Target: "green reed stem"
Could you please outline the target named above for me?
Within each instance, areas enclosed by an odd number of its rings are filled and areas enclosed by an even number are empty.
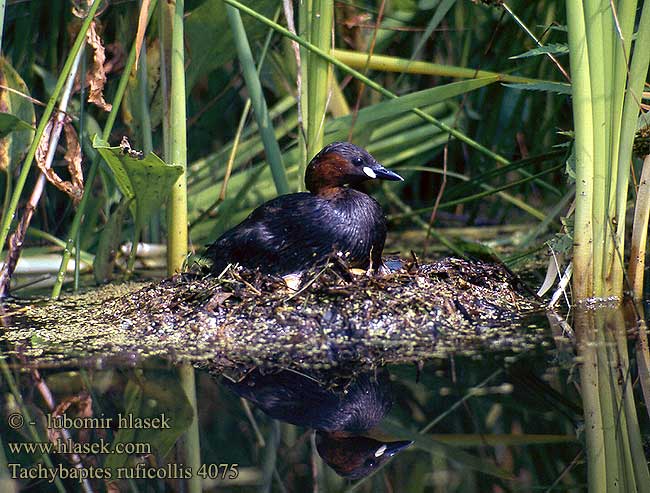
[[[620,216],[621,196],[624,196],[624,207],[627,207],[629,172],[629,167],[626,161],[620,161],[620,152],[622,140],[626,138],[622,135],[623,119],[623,110],[625,98],[628,71],[637,5],[637,0],[620,0],[617,7],[617,14],[621,31],[615,33],[613,43],[613,55],[614,65],[611,75],[613,80],[611,86],[612,94],[610,147],[611,151],[612,175],[615,185],[608,204],[608,217],[618,220]],[[614,295],[621,296],[622,292],[624,267],[619,260],[619,255],[615,253],[605,271],[611,279],[610,284]],[[615,224],[613,239],[614,249],[623,252],[625,241],[625,227],[623,223],[622,227]]]
[[[311,43],[292,33],[287,29],[262,15],[236,0],[224,0],[225,3],[232,6],[263,23],[271,27],[283,35],[303,46],[313,53],[315,53],[346,73],[360,80],[373,89],[385,96],[391,99],[397,99],[397,95],[332,56]],[[491,159],[504,164],[510,163],[506,158],[488,149],[459,131],[441,122],[434,117],[427,114],[418,108],[410,110],[418,115],[423,119],[450,134],[462,142],[475,149]]]
[[[187,218],[187,184],[186,103],[184,56],[184,31],[183,26],[184,0],[176,0],[172,20],[171,61],[170,136],[170,163],[183,166],[184,171],[173,186],[170,196],[168,208],[167,271],[171,275],[181,271],[187,254],[188,239]]]
[[[170,163],[183,166],[184,171],[173,186],[168,208],[167,268],[169,276],[182,270],[187,253],[188,238],[187,193],[187,126],[183,16],[184,12],[184,0],[176,0],[172,14],[171,65],[170,132]],[[203,490],[201,478],[196,474],[201,465],[200,443],[195,375],[193,366],[189,363],[183,363],[179,369],[180,383],[193,409],[193,420],[183,437],[183,448],[184,460],[194,473],[188,482],[188,492],[199,493]]]
[[[229,154],[221,189],[219,195],[219,202],[225,200],[227,191],[227,187],[232,171],[246,123],[252,104],[250,98],[247,98],[245,105],[240,118],[235,136],[233,139],[231,150]],[[257,68],[257,72],[258,78],[263,66],[270,44],[272,38],[273,30],[269,28],[263,47]],[[279,7],[273,20],[277,22],[280,14],[281,10]],[[268,113],[272,119],[271,112]]]
[[[329,86],[330,80],[330,65],[325,58],[315,57],[309,59],[308,70],[308,105],[309,111],[307,117],[307,160],[311,159],[323,146],[326,110],[330,94]],[[313,0],[312,9],[308,14],[310,18],[310,28],[311,42],[325,53],[329,54],[332,44],[332,32],[334,9],[334,2],[330,0]]]
[[[73,220],[63,253],[60,267],[51,294],[51,298],[55,299],[59,297],[71,255],[74,248],[74,241],[80,229],[90,195],[91,188],[97,173],[101,157],[98,153],[93,160],[85,183],[84,193],[78,206]],[[112,103],[112,108],[107,118],[102,134],[102,140],[108,141],[111,132],[118,114],[121,103],[128,84],[130,74],[135,62],[135,53],[136,43],[134,42],[129,54]],[[157,0],[152,0],[149,12],[149,20],[151,19],[151,15],[155,8]]]
[[[32,142],[22,167],[21,172],[15,184],[12,197],[0,227],[0,256],[1,254],[11,226],[11,223],[16,213],[19,201],[35,156],[36,151],[43,134],[46,126],[54,110],[55,105],[59,97],[76,58],[85,40],[86,34],[102,0],[94,0],[76,38],[74,43],[61,72],[58,77],[57,82],[39,123]]]
[[[605,32],[603,28],[603,0],[585,0],[584,5],[586,39],[588,46],[588,66],[590,78],[590,101],[593,123],[591,134],[593,139],[593,179],[592,226],[593,241],[592,245],[593,265],[593,295],[598,296],[604,296],[606,292],[604,273],[604,263],[609,256],[608,239],[609,224],[606,206],[609,200],[609,187],[611,183],[609,164],[607,158],[608,148],[607,129],[609,125],[607,118],[607,109],[609,102],[605,84],[605,55],[604,42]]]
[[[637,38],[634,44],[634,51],[630,64],[628,79],[628,88],[625,94],[618,151],[619,174],[618,183],[616,213],[617,222],[616,229],[616,246],[621,253],[625,250],[625,227],[626,223],[624,219],[626,215],[628,194],[629,164],[632,157],[632,149],[637,125],[637,121],[643,88],[650,63],[650,3],[645,1],[638,25]],[[619,270],[614,270],[615,281],[622,292],[623,280],[623,273]]]
[[[80,244],[81,240],[81,232],[80,230],[74,238],[75,248],[74,254],[75,256],[73,292],[78,292],[80,285],[80,267],[81,263],[80,260],[81,248]],[[85,112],[86,106],[85,89],[84,84],[81,84],[80,94],[79,99],[80,99],[79,122],[79,131],[80,139],[82,139],[85,131]],[[85,77],[87,67],[87,63],[85,49],[82,47],[81,54],[81,65],[80,69],[81,77]]]
[[[240,14],[238,10],[229,5],[226,8],[229,21],[233,34],[243,74],[250,96],[255,116],[264,145],[266,157],[270,167],[277,193],[281,195],[288,193],[290,190],[279,145],[276,139],[272,121],[270,117],[255,63]]]
[[[593,259],[592,245],[593,241],[592,220],[592,206],[594,190],[594,159],[593,120],[588,46],[586,38],[586,30],[583,6],[581,0],[567,0],[566,2],[573,95],[572,99],[575,135],[576,181],[576,203],[573,260],[573,277],[574,295],[577,300],[585,299],[593,295]]]

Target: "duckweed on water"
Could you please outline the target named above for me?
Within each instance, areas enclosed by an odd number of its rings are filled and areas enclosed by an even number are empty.
[[[188,272],[159,282],[112,285],[54,302],[26,303],[13,301],[6,306],[6,329],[1,337],[18,353],[38,364],[72,364],[107,359],[123,362],[145,356],[158,355],[175,360],[206,361],[225,367],[243,363],[257,364],[263,361],[285,366],[311,368],[346,363],[403,363],[455,352],[473,353],[479,350],[520,350],[529,348],[548,337],[541,329],[525,327],[525,318],[541,310],[541,305],[514,276],[500,266],[457,259],[445,259],[433,263],[401,270],[384,276],[355,276],[336,266],[308,274],[299,292],[289,290],[282,280],[241,269],[231,269],[220,277]]]

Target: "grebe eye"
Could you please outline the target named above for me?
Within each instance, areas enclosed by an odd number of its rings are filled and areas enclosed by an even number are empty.
[[[352,159],[352,163],[356,166],[361,166],[363,163],[364,162],[362,158],[358,157],[356,157]]]

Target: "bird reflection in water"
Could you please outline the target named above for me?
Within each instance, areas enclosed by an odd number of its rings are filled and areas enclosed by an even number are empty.
[[[412,441],[396,441],[388,442],[371,438],[368,434],[388,413],[392,405],[388,372],[382,369],[376,373],[364,373],[348,379],[344,385],[327,385],[308,375],[289,370],[267,373],[254,369],[238,382],[225,378],[222,382],[236,394],[254,403],[265,413],[275,419],[314,430],[317,450],[322,459],[340,475],[348,479],[357,479],[367,476],[385,463],[396,454],[410,445]]]

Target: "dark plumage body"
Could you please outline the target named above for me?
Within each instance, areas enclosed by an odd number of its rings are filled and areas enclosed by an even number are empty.
[[[272,274],[287,274],[302,271],[324,262],[334,252],[340,252],[351,267],[378,269],[381,265],[381,257],[386,236],[386,221],[380,206],[371,196],[345,185],[355,185],[372,178],[395,180],[401,179],[398,175],[385,169],[364,150],[349,143],[335,143],[327,146],[313,159],[308,167],[305,180],[309,192],[284,195],[263,204],[252,212],[242,223],[225,233],[208,248],[206,255],[213,260],[213,271],[220,272],[229,264],[238,264]]]
[[[229,263],[238,263],[249,268],[258,268],[263,271],[274,274],[290,273],[305,270],[320,262],[335,251],[341,251],[351,266],[368,269],[371,257],[374,269],[379,266],[386,236],[386,222],[380,206],[372,197],[353,189],[341,188],[328,197],[323,197],[309,193],[298,193],[281,196],[258,207],[246,220],[220,237],[208,250],[208,255],[214,259],[213,269],[220,271]]]
[[[257,370],[253,370],[240,382],[233,382],[227,379],[223,380],[225,385],[240,396],[256,404],[269,416],[295,425],[330,432],[346,432],[350,434],[360,434],[372,429],[384,418],[391,408],[392,403],[387,372],[383,371],[377,375],[363,374],[359,376],[342,392],[335,392],[324,387],[317,380],[296,372],[288,370],[265,374]]]
[[[350,479],[358,479],[369,474],[413,442],[407,441],[381,441],[364,435],[380,423],[392,406],[388,372],[383,370],[375,374],[361,374],[349,382],[344,391],[335,392],[309,376],[289,370],[265,374],[256,369],[248,373],[241,381],[235,382],[225,379],[224,384],[238,395],[254,403],[272,418],[315,430],[317,451],[324,461],[340,475]]]

